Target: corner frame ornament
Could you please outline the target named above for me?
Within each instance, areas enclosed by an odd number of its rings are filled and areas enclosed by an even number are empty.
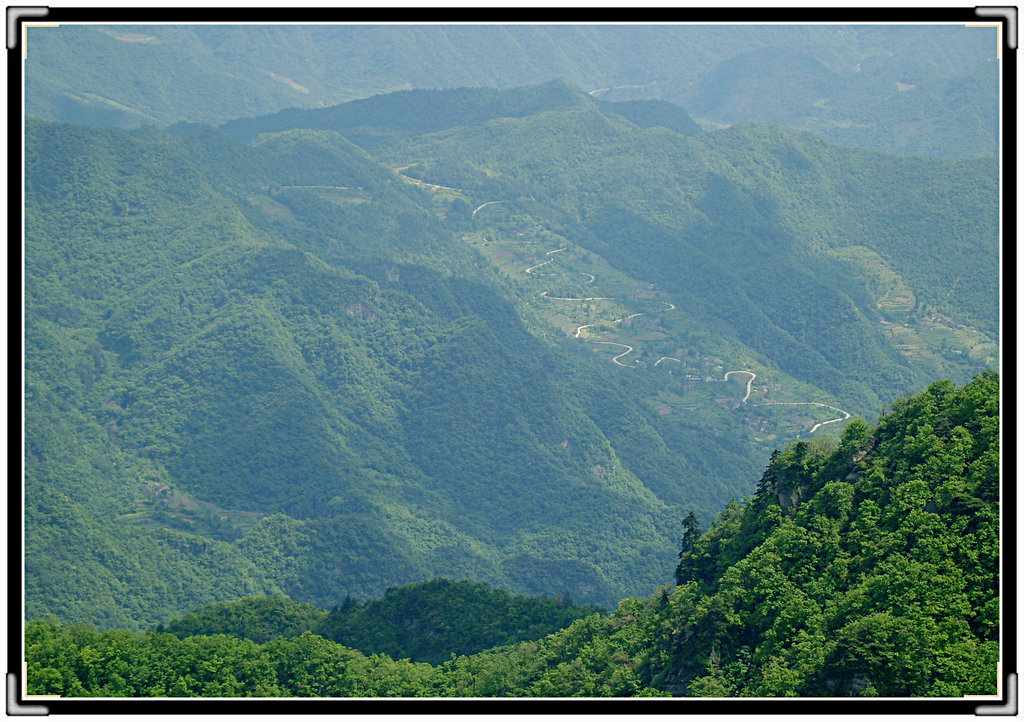
[[[1018,8],[1010,6],[975,6],[975,14],[979,17],[1000,19],[1004,21],[1006,29],[1005,38],[1006,45],[1009,50],[1017,50],[1017,24]]]
[[[18,676],[8,671],[7,676],[7,685],[6,714],[9,716],[49,716],[49,710],[46,706],[38,705],[24,705],[20,703],[18,692],[19,684]]]

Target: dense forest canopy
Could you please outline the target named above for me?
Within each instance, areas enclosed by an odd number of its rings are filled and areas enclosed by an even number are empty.
[[[999,392],[997,375],[988,371],[962,387],[939,381],[912,398],[899,400],[875,426],[853,421],[835,443],[795,442],[773,456],[753,495],[728,505],[703,534],[688,522],[675,579],[648,599],[624,599],[610,615],[561,601],[518,597],[477,584],[441,580],[389,590],[383,598],[364,605],[349,599],[330,612],[282,598],[253,598],[207,607],[148,632],[105,631],[44,618],[28,623],[26,641],[29,693],[71,696],[521,696],[814,696],[953,697],[995,693],[999,648]]]

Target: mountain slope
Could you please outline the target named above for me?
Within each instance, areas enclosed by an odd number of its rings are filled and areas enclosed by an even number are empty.
[[[995,693],[1000,655],[999,380],[989,371],[960,388],[941,380],[912,398],[898,400],[875,427],[855,421],[834,444],[797,442],[774,454],[752,497],[729,505],[704,534],[691,525],[684,534],[676,582],[646,600],[625,599],[611,615],[591,614],[544,638],[450,659],[434,667],[376,655],[368,657],[310,633],[259,644],[222,635],[175,638],[168,634],[105,632],[38,619],[27,625],[28,691],[39,694],[141,696],[175,693],[182,695],[354,696],[561,697],[639,696],[776,697],[958,697]],[[404,634],[407,646],[428,643],[432,636],[402,603],[412,594],[449,593],[459,586],[435,585],[394,591],[365,610],[388,611],[359,636]],[[448,631],[442,618],[433,618],[448,638],[474,628],[477,596],[469,593],[458,605],[467,621]],[[251,629],[261,607],[244,602],[225,610],[238,628]],[[290,617],[262,637],[295,630]],[[212,679],[203,664],[219,659],[218,677]],[[343,618],[360,613],[351,605],[331,614]],[[395,615],[408,623],[396,630]]]
[[[902,159],[829,145],[810,135],[764,126],[743,125],[687,139],[663,129],[624,126],[605,116],[581,94],[579,107],[520,118],[504,118],[395,141],[376,150],[423,181],[461,189],[480,200],[503,199],[504,213],[537,219],[635,278],[652,281],[670,294],[671,302],[712,327],[728,329],[756,353],[773,359],[784,371],[828,390],[860,409],[877,408],[878,397],[905,392],[937,374],[954,372],[941,353],[906,353],[934,329],[940,313],[994,341],[997,325],[997,198],[995,165],[986,162]],[[982,368],[963,356],[959,379]],[[893,321],[910,321],[915,333],[892,328]],[[486,226],[492,210],[477,222]]]
[[[747,126],[686,137],[640,112],[635,123],[563,82],[512,91],[457,91],[469,125],[454,125],[443,92],[408,93],[364,103],[398,118],[410,97],[424,113],[393,134],[385,127],[362,149],[336,128],[297,127],[262,133],[246,145],[210,128],[120,131],[32,121],[28,131],[26,303],[28,546],[35,576],[28,606],[33,615],[70,608],[76,621],[143,625],[198,604],[251,593],[284,593],[325,606],[432,576],[477,579],[522,593],[571,595],[584,602],[605,604],[653,589],[673,566],[673,520],[684,507],[706,520],[730,498],[741,496],[772,448],[797,435],[829,434],[856,413],[876,414],[883,397],[944,374],[962,379],[996,358],[994,177],[988,162],[908,160],[843,149],[793,131]],[[182,582],[169,599],[138,586],[170,557]],[[67,585],[47,561],[67,556],[94,570],[88,583]],[[106,538],[146,549],[131,570],[101,548]],[[60,526],[42,497],[84,520]],[[316,117],[345,117],[343,108]]]
[[[435,216],[428,199],[337,137],[304,133],[263,140],[249,148],[200,134],[181,140],[151,130],[127,133],[41,123],[30,126],[27,289],[29,481],[30,614],[67,609],[69,597],[85,596],[72,618],[106,624],[145,623],[172,609],[243,593],[283,591],[324,604],[440,573],[479,578],[530,592],[563,592],[609,604],[637,584],[651,586],[670,562],[669,508],[630,471],[569,389],[548,370],[566,363],[527,331],[483,264]],[[78,525],[102,539],[141,539],[138,569],[159,568],[154,544],[178,550],[183,593],[148,609],[137,579],[102,551],[106,542],[85,543]],[[65,586],[49,569],[57,547],[79,556],[91,584]],[[116,473],[81,484],[62,473],[67,464],[101,464],[95,453],[119,459]],[[60,435],[46,433],[67,412],[79,421],[72,438],[97,439],[59,462]],[[55,526],[39,504],[64,499],[88,508],[88,521]],[[326,143],[347,162],[330,164],[331,178],[304,161]],[[213,570],[191,570],[215,549],[221,584],[190,586]],[[348,194],[339,206],[307,190],[329,185],[329,193]],[[64,156],[78,160],[63,167],[75,185],[57,179]]]

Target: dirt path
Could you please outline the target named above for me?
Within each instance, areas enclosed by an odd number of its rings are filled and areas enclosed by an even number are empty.
[[[654,365],[655,366],[659,365],[662,361],[670,360],[682,363],[680,359],[672,357],[663,356],[656,361]]]
[[[765,402],[761,405],[814,405],[819,407],[828,408],[843,414],[843,416],[816,424],[810,429],[808,433],[813,433],[819,428],[824,425],[849,419],[852,416],[846,411],[836,407],[818,402]]]
[[[614,345],[626,348],[626,351],[612,358],[612,361],[618,365],[625,367],[628,365],[620,362],[619,359],[634,351],[634,347],[622,343],[602,341],[590,341],[595,344]]]
[[[478,212],[485,207],[492,204],[501,203],[506,202],[499,200],[487,202],[482,204],[472,211],[471,217],[475,217]]]
[[[747,403],[751,392],[751,385],[756,376],[754,372],[747,370],[736,370],[725,373],[724,381],[728,381],[729,376],[733,374],[747,374],[751,377],[748,380],[746,388],[746,395],[742,398],[742,403]]]
[[[545,291],[540,294],[541,296],[552,300],[573,301],[611,300],[616,300],[612,297],[581,297],[577,298],[573,297],[559,297],[549,296],[547,291]]]

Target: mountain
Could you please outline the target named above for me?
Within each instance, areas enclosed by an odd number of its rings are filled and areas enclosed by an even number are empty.
[[[776,122],[819,133],[833,141],[895,153],[953,157],[995,156],[998,151],[998,64],[995,57],[995,31],[951,25],[810,24],[686,25],[673,15],[669,24],[575,24],[441,25],[391,24],[393,16],[377,24],[243,25],[71,24],[29,31],[32,60],[26,67],[26,107],[28,115],[61,121],[127,127],[151,124],[163,127],[181,121],[212,124],[294,108],[317,108],[401,90],[449,90],[462,87],[512,88],[558,80],[589,90],[593,97],[607,101],[666,101],[690,110],[706,128],[737,122]]]
[[[75,618],[143,621],[182,606],[181,590],[142,583],[168,554],[181,566],[173,576],[190,601],[279,589],[323,603],[439,572],[594,595],[607,602],[653,571],[637,569],[637,555],[669,546],[667,508],[624,468],[596,425],[581,412],[568,391],[545,375],[560,362],[522,330],[496,290],[389,259],[388,268],[404,280],[385,290],[368,277],[326,262],[252,226],[234,203],[212,189],[167,137],[153,144],[118,133],[41,125],[28,141],[34,157],[27,223],[34,256],[28,270],[29,542],[30,610],[75,609]],[[416,227],[429,254],[433,221],[405,197],[416,194],[400,188],[371,206],[356,202],[347,218],[377,253],[385,250],[388,236],[410,248]],[[70,406],[84,438],[92,438],[97,457],[72,453],[58,431]],[[58,172],[81,180],[71,187],[42,181],[65,162],[40,150],[53,141],[79,160]],[[36,505],[71,507],[87,519],[66,525],[36,513]],[[130,547],[140,538],[129,573],[103,555],[105,545]],[[231,559],[249,586],[223,568],[204,570],[212,550]],[[639,534],[632,551],[615,547],[617,524]],[[111,541],[77,550],[82,526]],[[164,197],[146,193],[149,182],[176,186]],[[617,582],[592,565],[604,558]],[[81,575],[91,578],[86,585],[67,585]],[[70,568],[50,563],[67,554]],[[115,589],[132,590],[119,602]]]
[[[986,372],[961,387],[940,380],[913,397],[897,400],[876,425],[852,421],[838,440],[830,443],[795,442],[773,455],[752,496],[727,506],[704,533],[692,526],[684,533],[675,580],[647,599],[624,599],[613,614],[591,614],[555,633],[431,665],[360,653],[310,632],[273,638],[260,644],[249,638],[252,617],[273,619],[256,600],[244,600],[221,615],[239,621],[227,634],[195,634],[181,639],[168,633],[103,632],[46,619],[30,621],[25,632],[29,693],[71,696],[295,696],[610,697],[655,696],[755,697],[957,697],[995,693],[1000,657],[999,382],[995,372]],[[481,594],[466,593],[458,603],[455,584],[396,590],[374,605],[393,614],[361,617],[363,635],[401,635],[424,644],[441,628],[450,636],[475,629],[486,613],[473,613]],[[420,626],[429,602],[409,610],[401,602],[420,593],[450,595],[436,628]],[[292,617],[278,604],[279,630],[294,629]]]
[[[843,78],[811,55],[789,46],[766,46],[738,54],[720,63],[702,78],[692,100],[692,108],[698,115],[733,122],[754,118],[771,122],[782,122],[791,118],[813,113],[815,101],[835,95],[843,84]]]
[[[260,134],[302,128],[354,131],[363,128],[376,132],[387,131],[410,133],[434,132],[458,126],[476,125],[500,117],[523,117],[545,112],[589,105],[587,96],[563,82],[553,81],[541,85],[503,90],[489,88],[463,88],[451,90],[411,90],[379,95],[326,108],[308,110],[288,109],[269,116],[240,119],[223,124],[220,130],[244,142],[250,141]],[[626,108],[637,107],[627,103]],[[685,116],[681,109],[675,110]]]
[[[496,232],[479,231],[480,246],[521,247],[521,227],[537,222],[557,231],[550,243],[574,243],[642,282],[655,282],[672,304],[697,318],[697,323],[750,348],[761,359],[771,358],[784,372],[861,403],[860,412],[877,409],[878,399],[903,392],[948,372],[961,379],[985,366],[954,373],[943,355],[923,352],[919,337],[943,317],[958,319],[992,341],[997,330],[996,167],[987,161],[903,160],[877,153],[840,149],[808,134],[743,124],[718,132],[685,138],[657,127],[622,126],[578,90],[575,106],[562,102],[543,113],[509,117],[495,104],[493,121],[461,124],[437,132],[433,121],[423,121],[405,137],[367,142],[375,154],[415,179],[486,201],[476,226],[493,222]],[[549,270],[591,276],[570,247]],[[241,138],[254,137],[264,120],[230,122],[223,129]],[[321,110],[288,116],[294,125],[319,124],[327,117]],[[394,111],[373,99],[375,121],[385,126]],[[585,283],[559,279],[569,296],[579,296]],[[474,90],[479,103],[489,103],[489,94]],[[957,177],[971,178],[958,187]]]
[[[798,435],[829,435],[854,414],[874,416],[890,398],[944,375],[962,381],[998,358],[996,169],[991,161],[906,159],[844,148],[779,127],[741,125],[688,136],[684,116],[662,106],[612,107],[562,82],[521,89],[404,92],[336,108],[230,124],[238,139],[211,127],[120,130],[29,120],[26,140],[26,613],[112,627],[145,628],[203,603],[278,593],[324,607],[437,576],[476,580],[520,594],[560,594],[608,608],[624,596],[649,594],[672,571],[677,520],[685,509],[708,521],[732,497],[741,497],[773,448]]]
[[[303,132],[247,147],[202,132],[184,141],[150,130],[132,133],[33,122],[29,132],[27,297],[27,579],[30,615],[51,612],[108,626],[143,624],[206,601],[282,591],[326,605],[439,573],[478,578],[526,592],[564,592],[610,604],[636,584],[653,585],[671,558],[670,510],[628,469],[557,369],[596,389],[605,386],[581,360],[561,357],[523,329],[504,291],[470,249],[452,239],[424,196],[336,136]],[[318,229],[295,220],[283,201],[323,213],[319,197],[295,186],[326,183],[342,188]],[[334,152],[330,178],[306,160],[329,147]],[[606,394],[636,415],[645,413],[613,387]],[[259,191],[266,178],[280,185],[277,199]],[[189,155],[224,152],[201,168]]]
[[[675,104],[659,100],[636,100],[618,102],[598,101],[597,106],[604,115],[623,119],[642,127],[663,127],[683,135],[695,135],[701,132],[700,126],[681,108]]]
[[[321,625],[329,613],[307,603],[295,601],[284,596],[258,596],[204,605],[181,617],[177,617],[157,626],[155,632],[171,634],[182,639],[191,636],[225,634],[262,643],[278,638],[298,636]]]

